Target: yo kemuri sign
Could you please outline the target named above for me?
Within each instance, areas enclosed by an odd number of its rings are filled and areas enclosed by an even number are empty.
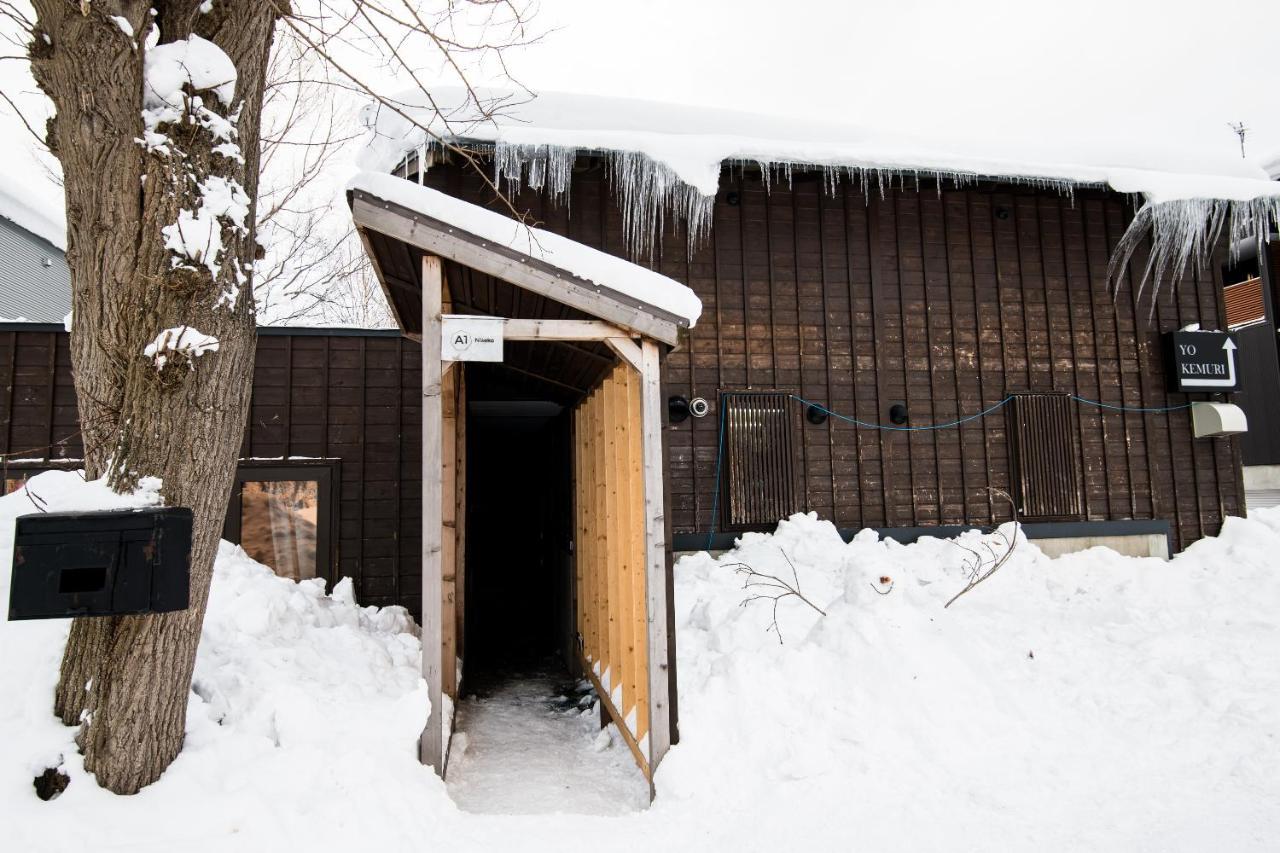
[[[1180,331],[1166,334],[1166,344],[1170,367],[1170,390],[1182,392],[1234,392],[1240,390],[1240,375],[1237,360],[1237,346],[1232,335],[1222,332]]]
[[[442,315],[441,320],[441,358],[445,361],[464,361],[503,362],[504,317],[461,315]]]

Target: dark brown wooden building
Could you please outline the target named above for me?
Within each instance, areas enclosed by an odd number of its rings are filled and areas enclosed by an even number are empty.
[[[710,533],[767,527],[791,511],[814,511],[850,534],[868,526],[905,539],[927,531],[1007,521],[1010,512],[990,487],[1016,495],[1031,535],[1055,538],[1167,535],[1174,551],[1218,530],[1225,516],[1244,513],[1238,439],[1193,439],[1189,411],[1145,412],[1209,397],[1167,393],[1162,334],[1194,323],[1223,329],[1223,265],[1197,270],[1138,301],[1135,272],[1116,291],[1107,284],[1107,264],[1134,211],[1128,196],[1094,188],[1071,194],[995,182],[964,188],[928,180],[897,182],[883,194],[844,182],[832,191],[818,170],[765,180],[759,168],[725,168],[708,238],[690,254],[684,231],[668,228],[649,265],[691,287],[704,302],[702,318],[664,362],[667,395],[710,401],[709,414],[669,425],[666,434],[675,549],[727,545],[731,538]],[[627,255],[622,213],[603,157],[582,157],[576,164],[567,204],[526,189],[514,201],[543,227],[612,254]],[[781,448],[781,458],[754,460],[727,417],[721,453],[721,400],[742,391],[778,395],[739,399],[759,414],[779,412],[769,440]],[[465,169],[439,164],[426,172],[426,184],[472,202],[498,207],[483,180]],[[868,429],[834,416],[812,424],[797,397],[867,424],[910,427],[950,423],[998,405],[1011,395],[1011,404],[952,429]],[[739,479],[773,490],[767,499],[735,509],[733,494]],[[463,288],[485,287],[484,280],[463,275]],[[401,172],[416,177],[412,160]]]
[[[378,605],[401,604],[416,613],[419,609],[420,521],[421,517],[420,348],[394,331],[260,328],[250,419],[246,429],[237,486],[228,513],[226,536],[282,573],[297,578],[353,579],[359,602]],[[82,455],[67,337],[61,326],[17,323],[0,325],[0,454],[18,454],[7,459],[5,492],[18,488],[29,474],[50,468],[76,468]]]
[[[684,233],[669,232],[651,266],[691,286],[704,302],[703,317],[664,361],[665,395],[709,402],[708,414],[667,424],[667,471],[674,550],[727,546],[735,530],[766,528],[791,511],[814,511],[850,534],[868,526],[905,540],[934,530],[1006,521],[1009,512],[988,486],[1026,497],[1030,479],[1049,472],[1056,492],[1022,509],[1032,535],[1061,537],[1169,534],[1173,550],[1217,531],[1226,515],[1244,513],[1238,439],[1192,439],[1188,412],[1114,411],[1176,406],[1192,398],[1167,392],[1161,334],[1194,322],[1213,329],[1224,324],[1223,269],[1202,269],[1156,299],[1135,303],[1133,287],[1108,288],[1105,266],[1133,210],[1123,195],[1084,189],[1073,196],[1014,186],[894,188],[883,199],[848,185],[829,193],[816,172],[765,188],[759,172],[726,170],[709,242],[689,257]],[[396,331],[261,329],[251,417],[243,449],[242,478],[307,476],[325,490],[316,575],[353,578],[361,601],[418,608],[420,350]],[[0,453],[22,452],[7,476],[80,457],[66,336],[59,327],[10,323],[0,328]],[[553,348],[530,370],[534,350],[511,344],[507,366],[468,365],[492,401],[542,399],[562,406],[588,390],[614,358],[600,347]],[[580,163],[568,206],[527,191],[515,199],[548,229],[623,256],[622,217],[601,161]],[[728,400],[779,414],[773,435],[789,456],[756,471],[738,448],[734,418],[726,418],[721,452],[722,394],[762,393]],[[912,427],[953,422],[1018,395],[1011,405],[952,429],[914,431],[867,429],[833,416],[814,424],[790,394],[865,423]],[[518,312],[488,277],[459,268],[455,298],[469,311],[479,302]],[[461,169],[436,167],[426,183],[481,204],[488,193],[481,179]],[[732,493],[741,478],[769,477],[769,499],[735,508]],[[1050,435],[1056,450],[1046,462],[1035,446],[1019,450],[1014,418],[1031,418],[1028,436]],[[1059,398],[1067,393],[1102,403],[1102,407]],[[1248,435],[1265,454],[1266,435]],[[894,424],[895,407],[905,408],[906,422]]]
[[[425,673],[434,699],[458,691],[455,664],[509,666],[555,654],[590,678],[646,773],[677,738],[671,562],[674,552],[728,547],[741,531],[769,529],[794,512],[816,512],[849,536],[867,527],[903,541],[1008,521],[1010,494],[1030,536],[1054,554],[1102,543],[1135,554],[1164,556],[1220,529],[1226,516],[1245,514],[1239,438],[1194,438],[1189,403],[1214,396],[1169,393],[1164,334],[1188,326],[1226,328],[1224,285],[1246,283],[1249,271],[1222,258],[1139,298],[1135,272],[1112,288],[1107,266],[1134,212],[1128,196],[1089,187],[1066,193],[1014,183],[907,180],[866,188],[795,167],[784,177],[734,165],[723,170],[706,240],[669,227],[640,263],[693,290],[704,308],[694,328],[664,310],[462,228],[365,186],[352,191],[353,214],[400,325],[400,330],[262,329],[238,483],[228,510],[225,535],[287,577],[352,578],[361,604],[403,604],[422,622]],[[58,326],[0,324],[0,454],[7,455],[6,490],[37,469],[74,465],[81,454],[66,337]],[[566,199],[527,189],[511,199],[546,230],[621,259],[629,256],[625,219],[605,155],[578,155]],[[509,329],[501,363],[437,358],[443,318],[464,314],[503,318]],[[445,162],[428,169],[422,183],[455,198],[506,212],[480,175]],[[440,768],[447,753],[434,715],[423,737],[422,758]],[[413,158],[401,166],[395,182],[418,178]]]

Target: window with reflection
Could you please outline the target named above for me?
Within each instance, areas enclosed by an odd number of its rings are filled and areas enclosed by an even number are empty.
[[[269,566],[279,575],[296,580],[317,577],[317,526],[319,487],[316,481],[292,481],[246,481],[242,483],[240,517],[241,546],[250,557]]]
[[[333,480],[333,464],[294,466],[243,465],[238,471],[224,530],[224,538],[239,544],[251,558],[269,567],[279,576],[295,580],[330,576],[332,513],[330,487]]]

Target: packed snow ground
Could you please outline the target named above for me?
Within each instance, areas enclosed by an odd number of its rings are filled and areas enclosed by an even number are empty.
[[[949,541],[928,539],[905,547],[864,534],[845,545],[828,523],[796,515],[772,535],[750,534],[724,558],[687,557],[675,569],[682,739],[657,773],[658,798],[647,811],[621,816],[469,814],[455,806],[444,784],[417,764],[412,745],[427,710],[412,625],[399,608],[360,608],[345,583],[326,596],[317,583],[281,580],[228,544],[220,553],[190,704],[186,749],[160,781],[132,798],[108,795],[83,774],[68,730],[48,713],[66,622],[3,623],[0,634],[0,821],[14,850],[349,850],[353,849],[562,850],[587,840],[597,850],[1274,850],[1280,827],[1280,510],[1228,521],[1222,536],[1199,543],[1170,562],[1125,558],[1101,549],[1050,561],[1025,541],[995,577],[945,610],[942,605],[963,585],[963,552]],[[771,573],[788,572],[782,551],[795,563],[803,590],[827,615],[789,598],[779,606],[780,644],[765,602],[745,606],[735,560]],[[100,501],[68,474],[51,473],[31,480],[53,508]],[[46,804],[35,797],[31,777],[60,758],[72,781],[64,795]],[[33,507],[20,492],[0,499],[0,553],[9,554],[13,517]]]
[[[640,811],[649,804],[648,784],[613,726],[601,730],[598,710],[587,696],[578,697],[588,682],[564,684],[547,672],[509,673],[474,692],[474,684],[459,704],[446,775],[450,797],[463,811],[493,814],[532,814],[552,812],[611,815]]]

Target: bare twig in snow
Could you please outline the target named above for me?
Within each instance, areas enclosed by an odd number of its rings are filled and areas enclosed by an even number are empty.
[[[757,600],[767,600],[772,602],[772,623],[765,629],[776,632],[781,645],[783,640],[778,622],[778,608],[781,601],[788,597],[795,597],[823,616],[827,614],[801,592],[798,573],[794,564],[783,550],[778,548],[791,570],[793,580],[790,584],[776,575],[760,572],[749,565],[741,562],[728,564],[735,572],[745,577],[743,589],[752,593],[740,603],[744,607]]]
[[[993,547],[991,539],[981,543],[982,551],[955,542],[955,544],[970,555],[964,566],[968,579],[967,585],[945,604],[943,608],[948,608],[959,598],[987,580],[1009,560],[1015,549],[1020,528],[1016,504],[1008,492],[995,488],[987,488],[990,494],[1004,498],[1010,505],[1014,527],[1012,539],[1005,535],[1003,531],[997,530],[994,535],[998,540],[997,547]]]

